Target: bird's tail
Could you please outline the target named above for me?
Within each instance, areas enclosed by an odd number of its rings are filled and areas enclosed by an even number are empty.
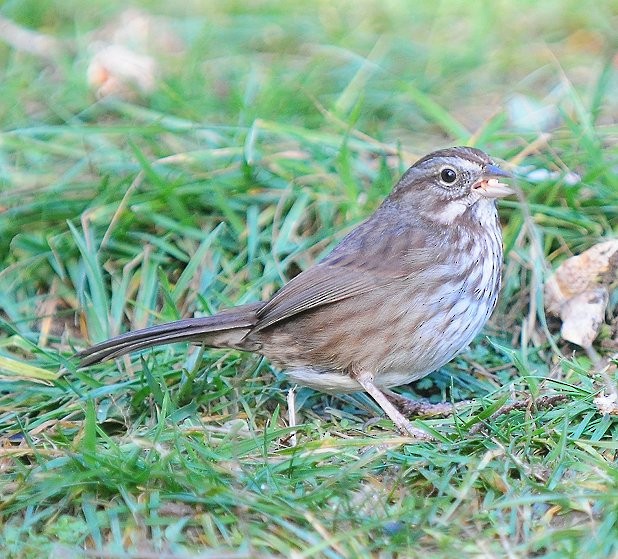
[[[135,351],[144,349],[158,345],[185,341],[198,342],[210,347],[226,347],[242,349],[252,349],[241,345],[241,341],[257,322],[256,312],[264,303],[256,303],[241,306],[220,312],[213,316],[185,319],[146,328],[126,333],[95,345],[80,352],[76,356],[80,361],[80,367],[86,366],[120,356]]]

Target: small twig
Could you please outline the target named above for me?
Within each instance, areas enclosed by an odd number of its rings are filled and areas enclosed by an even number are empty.
[[[394,405],[398,407],[403,414],[407,416],[430,417],[448,417],[454,414],[460,408],[472,403],[472,400],[466,400],[455,403],[447,402],[438,403],[434,404],[424,399],[415,400],[405,397],[390,390],[382,390],[387,397]]]
[[[529,397],[523,400],[518,400],[504,405],[495,412],[488,418],[482,422],[477,424],[470,429],[469,434],[473,435],[483,432],[488,429],[490,423],[499,417],[507,414],[513,411],[527,410],[533,407],[539,410],[551,409],[556,405],[568,399],[568,395],[562,394],[556,394],[558,395],[544,396],[536,399]]]
[[[297,423],[296,416],[296,404],[295,393],[296,395],[295,385],[288,390],[287,398],[288,414],[288,423],[289,427],[296,427]],[[289,440],[290,446],[294,447],[297,446],[297,433],[294,429],[290,435]]]
[[[56,59],[64,50],[63,43],[54,37],[27,28],[19,25],[7,18],[0,16],[0,40],[5,42],[18,51],[25,52],[38,57],[46,59]]]

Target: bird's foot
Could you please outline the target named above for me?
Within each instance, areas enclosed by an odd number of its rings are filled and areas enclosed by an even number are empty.
[[[394,423],[401,433],[405,436],[409,436],[418,441],[427,441],[434,440],[434,437],[422,430],[413,426],[407,418],[392,404],[384,393],[374,383],[371,375],[358,373],[353,376],[361,385],[365,390],[376,402]]]

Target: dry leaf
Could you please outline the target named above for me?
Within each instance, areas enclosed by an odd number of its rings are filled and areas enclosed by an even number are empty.
[[[87,73],[88,84],[95,90],[98,97],[104,97],[112,95],[131,100],[138,95],[148,95],[154,91],[165,68],[165,59],[172,55],[182,54],[184,47],[183,43],[173,31],[168,19],[158,16],[154,16],[142,11],[130,8],[124,11],[116,18],[94,33],[88,49],[92,54]]]
[[[596,337],[604,321],[611,289],[618,278],[618,239],[598,244],[579,255],[571,257],[561,264],[547,282],[545,288],[545,305],[548,312],[560,317],[563,323],[561,333],[563,339],[588,349]]]
[[[116,95],[122,98],[131,99],[135,93],[148,94],[155,90],[157,80],[158,68],[154,59],[149,56],[139,54],[121,45],[109,45],[105,46],[95,46],[95,53],[88,67],[87,74],[88,83],[96,92],[98,97],[105,97],[111,95]]]
[[[599,412],[603,415],[618,415],[618,395],[614,393],[609,395],[601,395],[593,399],[593,401]]]

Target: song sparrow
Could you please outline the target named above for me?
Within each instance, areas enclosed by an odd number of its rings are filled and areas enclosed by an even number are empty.
[[[494,310],[501,283],[502,240],[495,200],[513,193],[499,178],[510,176],[495,165],[485,152],[469,147],[456,147],[432,152],[410,167],[374,214],[346,236],[326,258],[299,274],[268,300],[236,307],[208,317],[190,318],[127,333],[80,352],[81,367],[159,344],[188,341],[219,348],[231,348],[260,353],[285,370],[293,382],[329,392],[367,391],[402,432],[415,436],[419,433],[386,396],[383,390],[419,379],[448,362],[472,341]]]

